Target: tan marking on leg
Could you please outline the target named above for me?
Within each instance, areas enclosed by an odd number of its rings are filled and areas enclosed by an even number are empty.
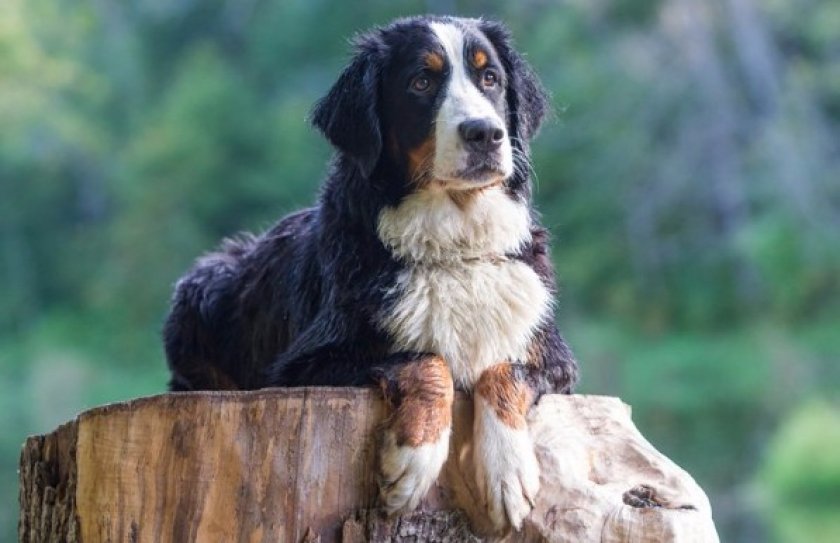
[[[527,384],[516,379],[513,374],[510,364],[502,363],[491,367],[484,371],[476,384],[475,390],[492,408],[501,421],[511,428],[518,429],[524,429],[527,424],[525,418],[534,396]]]
[[[451,427],[451,413],[454,391],[452,376],[446,362],[440,357],[434,356],[405,366],[398,374],[397,383],[398,404],[390,417],[389,425],[395,432],[398,446],[407,445],[413,447],[436,442],[444,430]]]

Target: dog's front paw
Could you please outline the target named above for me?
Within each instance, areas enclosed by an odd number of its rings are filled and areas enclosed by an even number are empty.
[[[379,476],[380,494],[383,506],[389,515],[399,511],[407,511],[416,508],[436,480],[441,469],[448,455],[450,430],[446,427],[436,441],[415,446],[407,444],[399,445],[394,432],[390,430],[385,431],[380,448]]]
[[[503,531],[510,525],[519,531],[523,521],[533,508],[540,485],[540,471],[530,436],[526,428],[512,428],[500,420],[492,410],[487,409],[478,414],[476,427],[474,455],[478,490],[487,510],[490,521],[497,531]]]

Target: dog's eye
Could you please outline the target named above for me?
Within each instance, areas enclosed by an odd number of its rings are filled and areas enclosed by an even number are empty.
[[[488,69],[483,72],[482,77],[482,84],[486,87],[493,87],[497,85],[499,81],[498,75],[493,69]]]
[[[427,91],[431,87],[431,83],[430,78],[424,75],[421,75],[416,77],[411,81],[410,86],[412,90],[423,93]]]

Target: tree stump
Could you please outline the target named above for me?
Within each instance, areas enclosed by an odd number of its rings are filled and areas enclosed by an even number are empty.
[[[21,541],[121,542],[260,541],[282,542],[445,541],[668,542],[718,542],[707,497],[690,476],[653,448],[632,424],[628,407],[615,398],[588,396],[544,396],[528,415],[542,474],[542,486],[536,505],[520,532],[490,536],[472,480],[471,454],[472,400],[463,394],[456,397],[450,456],[437,484],[417,511],[387,519],[376,507],[375,434],[386,410],[377,390],[354,388],[304,388],[233,392],[175,393],[93,408],[48,435],[29,437],[21,451],[19,536]]]

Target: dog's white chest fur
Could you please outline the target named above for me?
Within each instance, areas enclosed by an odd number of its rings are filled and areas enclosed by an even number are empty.
[[[512,199],[498,187],[485,190],[461,209],[442,191],[426,190],[410,196],[395,208],[387,208],[379,215],[378,236],[392,252],[409,263],[394,286],[397,302],[387,313],[380,316],[380,323],[394,338],[397,350],[413,350],[438,354],[447,359],[456,381],[470,388],[485,368],[501,362],[524,360],[530,340],[551,302],[549,293],[537,275],[527,264],[505,258],[503,254],[513,252],[530,240],[530,219],[526,205]]]

